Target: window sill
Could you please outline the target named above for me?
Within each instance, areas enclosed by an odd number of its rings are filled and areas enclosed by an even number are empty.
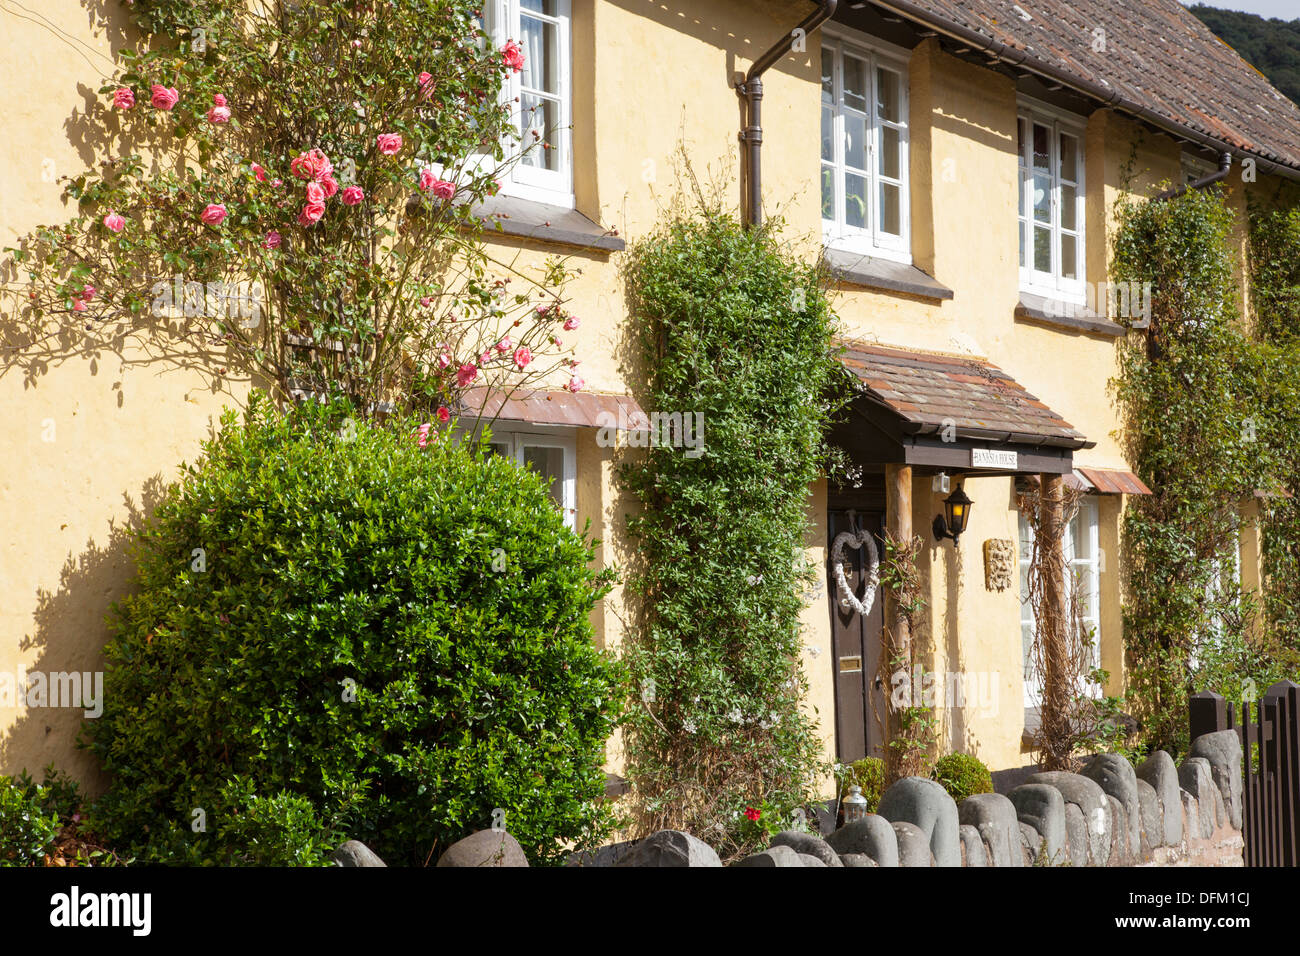
[[[1014,314],[1017,321],[1044,326],[1056,330],[1105,336],[1117,338],[1125,334],[1124,327],[1104,316],[1089,309],[1085,306],[1051,299],[1045,296],[1022,292]]]
[[[624,240],[573,209],[505,195],[499,195],[486,200],[472,209],[473,215],[484,221],[485,230],[519,238],[532,239],[541,242],[609,252],[622,251],[626,245]]]
[[[823,252],[823,260],[836,281],[849,285],[903,294],[938,301],[954,299],[953,291],[915,266],[878,257],[873,257],[827,247]]]

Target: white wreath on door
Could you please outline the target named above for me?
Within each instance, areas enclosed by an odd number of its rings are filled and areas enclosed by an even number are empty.
[[[879,559],[874,537],[869,530],[862,530],[841,532],[833,541],[831,552],[832,567],[837,589],[839,603],[842,608],[851,609],[864,617],[870,612],[879,582]],[[868,564],[864,601],[857,598],[849,584],[844,566],[846,546],[851,546],[855,549],[867,548]]]

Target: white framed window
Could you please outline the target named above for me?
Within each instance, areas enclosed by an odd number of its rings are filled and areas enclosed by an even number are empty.
[[[490,447],[493,453],[511,458],[522,467],[531,469],[550,481],[549,489],[552,499],[563,514],[567,527],[576,530],[576,438],[572,431],[528,430],[505,427],[498,423],[492,427]]]
[[[821,54],[821,186],[823,237],[828,246],[910,263],[910,213],[908,195],[908,107],[907,54],[874,45],[868,46],[845,34],[823,31]]]
[[[1083,633],[1090,641],[1091,667],[1100,668],[1100,580],[1099,515],[1096,496],[1085,496],[1080,500],[1078,511],[1066,527],[1063,544],[1064,555],[1070,572]],[[1033,528],[1022,513],[1019,518],[1019,580],[1021,607],[1022,664],[1024,683],[1024,707],[1038,707],[1042,696],[1041,682],[1032,669],[1032,650],[1036,627],[1034,609],[1030,601],[1028,575],[1034,541]],[[1094,684],[1079,687],[1080,692],[1100,692]]]
[[[1083,124],[1043,107],[1021,101],[1017,125],[1019,185],[1019,259],[1022,290],[1080,303],[1085,302],[1085,196]]]
[[[506,143],[506,157],[511,163],[510,172],[502,181],[502,193],[556,205],[573,207],[572,158],[571,0],[484,0],[484,26],[498,49],[511,39],[520,45],[525,61],[521,71],[508,75],[502,87],[502,96],[509,105],[519,140]]]

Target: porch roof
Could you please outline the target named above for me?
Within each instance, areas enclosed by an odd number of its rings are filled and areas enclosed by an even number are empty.
[[[508,393],[496,389],[472,388],[463,396],[463,410],[472,411],[483,417],[553,426],[636,428],[645,417],[635,399],[627,396],[584,392],[571,393],[566,390],[519,389]]]
[[[911,434],[937,432],[951,424],[959,438],[991,439],[1015,444],[1046,445],[1075,449],[1094,446],[1064,419],[999,368],[984,360],[907,351],[856,343],[846,343],[847,349],[841,360],[859,379],[868,398],[896,414]]]

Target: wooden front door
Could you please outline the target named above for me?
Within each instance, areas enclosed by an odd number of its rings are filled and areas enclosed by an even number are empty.
[[[885,701],[886,687],[879,674],[883,613],[883,597],[878,586],[868,613],[864,616],[855,609],[841,605],[839,589],[830,555],[837,535],[850,530],[867,529],[873,534],[879,559],[884,557],[883,531],[884,515],[879,511],[832,510],[828,511],[828,591],[832,622],[832,662],[835,678],[837,758],[842,763],[848,763],[866,756],[883,757]],[[849,545],[844,552],[844,570],[849,588],[859,601],[865,603],[868,553],[866,548],[857,549]]]

